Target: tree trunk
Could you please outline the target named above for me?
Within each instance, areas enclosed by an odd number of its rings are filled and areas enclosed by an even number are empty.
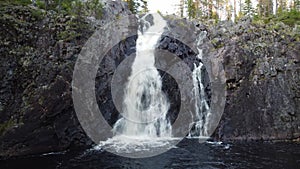
[[[275,2],[274,7],[275,7],[274,14],[276,15],[277,14],[278,4],[277,0],[273,1]]]
[[[233,15],[233,19],[235,22],[236,18],[237,7],[236,4],[236,0],[234,0],[234,3],[233,12],[234,10]]]

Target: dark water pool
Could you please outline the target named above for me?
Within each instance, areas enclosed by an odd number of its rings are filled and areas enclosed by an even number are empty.
[[[116,169],[120,168],[125,169],[159,169],[163,168],[170,169],[192,169],[196,168],[211,169],[227,168],[234,169],[238,169],[245,168],[250,169],[254,168],[279,169],[285,168],[288,169],[300,169],[300,143],[269,143],[258,142],[236,143],[210,143],[208,142],[199,144],[197,139],[185,139],[179,144],[177,148],[172,149],[165,153],[154,157],[142,159],[133,159],[122,157],[103,151],[65,152],[66,153],[51,154],[15,159],[0,161],[0,169],[11,169],[15,168],[26,169],[65,169],[69,168],[74,169]]]

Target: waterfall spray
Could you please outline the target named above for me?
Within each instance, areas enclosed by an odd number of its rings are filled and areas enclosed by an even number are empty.
[[[167,118],[167,114],[169,107],[168,99],[162,90],[162,83],[160,75],[154,65],[155,63],[155,58],[154,54],[155,48],[166,26],[165,20],[158,14],[157,15],[151,14],[153,15],[146,15],[140,19],[141,24],[139,28],[136,50],[136,56],[131,69],[131,74],[128,79],[128,83],[124,93],[125,93],[122,118],[118,120],[114,126],[115,135],[123,135],[133,137],[147,137],[151,138],[160,137],[171,137],[171,126],[170,122]],[[148,21],[149,19],[153,19],[153,21]]]

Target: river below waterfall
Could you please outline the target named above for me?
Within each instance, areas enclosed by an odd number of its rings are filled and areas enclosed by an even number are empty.
[[[199,144],[197,139],[184,139],[174,148],[160,155],[151,158],[135,159],[122,157],[100,150],[70,151],[59,153],[53,153],[35,156],[29,156],[20,158],[4,160],[0,161],[0,168],[3,169],[9,168],[11,169],[16,168],[25,169],[23,168],[38,169],[63,169],[67,168],[78,169],[116,169],[120,168],[149,169],[157,169],[166,168],[170,169],[193,168],[213,169],[226,168],[235,168],[239,169],[244,168],[265,168],[269,169],[280,168],[295,169],[300,167],[300,143],[296,143],[280,142],[276,143],[266,142],[245,142],[233,143],[207,142]]]

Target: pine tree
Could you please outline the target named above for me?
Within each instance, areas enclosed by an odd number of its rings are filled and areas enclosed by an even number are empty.
[[[213,12],[214,4],[213,0],[204,0],[199,0],[199,2],[197,2],[198,5],[197,9],[201,12],[202,17],[207,18],[212,18]],[[216,0],[214,0],[214,1],[218,1]]]
[[[212,18],[213,14],[213,0],[208,0],[208,18]]]
[[[236,4],[236,0],[234,0],[233,11],[233,19],[235,22],[236,18],[237,8]]]
[[[145,0],[141,0],[142,4],[141,6],[143,14],[144,13],[150,12],[149,11],[148,6],[148,2]]]
[[[287,5],[286,0],[278,0],[277,4],[278,2],[277,6],[278,5],[277,13],[280,13],[286,10],[287,9]]]
[[[218,19],[221,19],[221,15],[222,17],[224,10],[226,13],[226,8],[227,0],[215,0],[215,5],[216,3],[215,7],[216,13],[218,17]]]
[[[295,10],[300,11],[300,0],[294,0],[293,3],[294,4],[293,7]]]
[[[128,9],[134,14],[136,14],[137,13],[136,4],[135,0],[125,0],[123,1],[127,2],[128,6]]]
[[[187,9],[188,17],[191,19],[196,17],[196,8],[195,4],[193,0],[187,0]]]
[[[273,0],[259,0],[258,3],[258,13],[260,16],[267,17],[273,13]]]
[[[184,11],[184,4],[185,4],[184,0],[180,0],[179,9],[180,10],[179,13],[181,17],[183,17]]]
[[[226,15],[226,19],[229,20],[231,20],[232,16],[233,7],[232,6],[230,3],[230,0],[225,0],[224,3]]]
[[[251,0],[245,0],[245,6],[243,8],[243,14],[246,16],[253,16],[254,12],[254,7],[253,9]]]
[[[243,5],[242,0],[239,0],[239,13],[241,14],[243,9],[242,8]]]
[[[146,0],[125,0],[123,1],[127,2],[129,10],[134,14],[141,13],[141,12],[144,13],[149,12],[148,8],[148,4]]]

